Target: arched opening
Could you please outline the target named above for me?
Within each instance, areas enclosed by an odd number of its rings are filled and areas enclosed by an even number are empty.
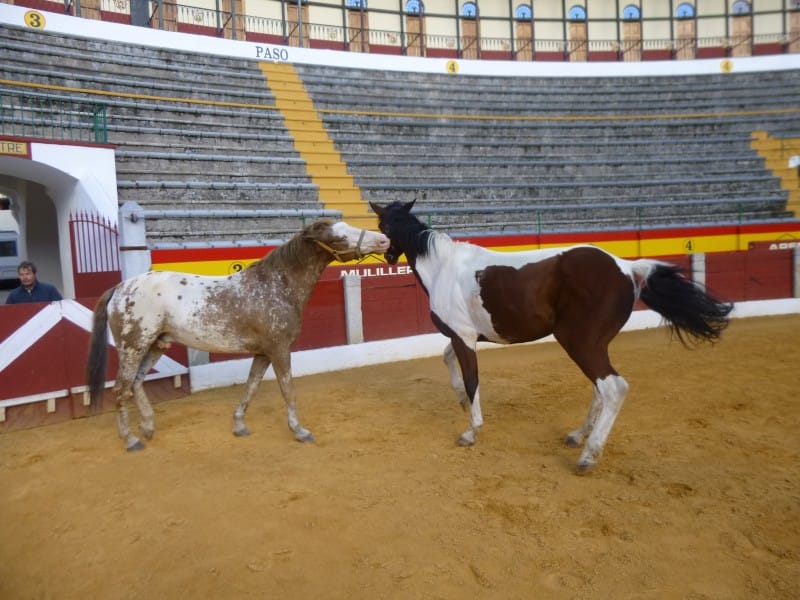
[[[570,61],[575,62],[585,62],[588,58],[588,41],[587,18],[586,7],[579,5],[573,5],[568,12],[569,31],[568,52]]]
[[[524,60],[529,61],[534,59],[534,41],[533,18],[533,11],[531,5],[527,4],[521,4],[516,7],[514,17],[516,25],[515,36],[515,58],[518,60]]]
[[[740,56],[751,56],[753,52],[753,27],[752,8],[749,2],[745,0],[736,0],[731,7],[732,21],[730,45],[730,55],[735,57]]]
[[[367,0],[346,0],[346,4],[348,16],[347,48],[351,51],[369,53],[369,23],[367,9]]]
[[[420,0],[407,0],[405,7],[405,14],[406,40],[405,45],[407,56],[426,56],[425,27],[425,10],[424,3]]]
[[[687,1],[679,5],[674,13],[677,20],[677,31],[676,40],[675,57],[680,60],[694,59],[696,56],[697,38],[696,14],[695,7]]]
[[[623,61],[640,61],[642,58],[642,33],[641,10],[637,5],[629,4],[622,10],[622,21],[623,37],[621,51]]]
[[[462,4],[460,12],[461,36],[461,57],[467,59],[480,59],[480,44],[479,21],[478,8],[476,2],[468,1]]]

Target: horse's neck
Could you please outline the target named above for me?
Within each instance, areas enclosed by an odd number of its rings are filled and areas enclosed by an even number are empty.
[[[252,265],[247,271],[252,271],[252,275],[261,281],[280,276],[285,285],[281,286],[280,292],[290,298],[293,305],[302,310],[309,298],[314,287],[331,258],[327,253],[318,251],[315,246],[310,252],[298,255],[286,260],[271,260],[263,259]]]
[[[450,268],[448,259],[453,247],[454,243],[448,236],[440,233],[435,233],[431,231],[425,252],[413,253],[412,257],[407,254],[408,262],[426,289],[430,290],[442,270]]]

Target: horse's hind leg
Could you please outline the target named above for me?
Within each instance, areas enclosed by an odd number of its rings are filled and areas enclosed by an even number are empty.
[[[250,435],[250,432],[244,423],[244,418],[251,399],[263,378],[271,361],[264,355],[254,355],[246,384],[245,393],[236,410],[233,416],[234,421],[233,434],[240,437]]]
[[[140,431],[145,439],[149,440],[152,439],[154,432],[154,412],[145,392],[143,386],[145,377],[164,352],[154,344],[142,361],[140,365],[132,385],[133,395],[140,413]]]
[[[129,425],[129,421],[127,403],[134,394],[132,389],[135,377],[134,368],[128,365],[138,365],[140,362],[137,357],[124,349],[119,349],[119,361],[120,365],[117,374],[114,389],[118,404],[118,430],[120,438],[124,441],[127,451],[134,451],[144,449],[144,445],[132,432]]]
[[[286,404],[289,428],[295,433],[295,439],[302,442],[315,442],[314,437],[310,431],[306,429],[300,424],[297,412],[296,400],[296,396],[291,373],[291,360],[289,350],[274,358],[273,365],[278,383]]]
[[[581,446],[585,438],[590,434],[594,427],[602,407],[602,401],[595,386],[593,386],[593,396],[589,411],[585,420],[581,427],[569,433],[565,439],[565,443],[568,447],[577,448]]]
[[[576,364],[593,384],[594,394],[591,407],[582,427],[567,436],[566,443],[571,446],[579,446],[585,436],[588,436],[577,465],[577,473],[582,474],[592,471],[601,457],[610,432],[627,395],[628,385],[624,378],[617,374],[610,362],[607,342],[599,341],[588,343],[585,327],[580,338],[563,335],[558,329],[554,332],[556,338]]]
[[[612,374],[595,381],[596,394],[600,399],[600,410],[593,428],[587,440],[578,462],[577,472],[582,475],[592,470],[597,466],[597,462],[602,455],[608,437],[626,397],[629,386],[624,378],[616,374]]]

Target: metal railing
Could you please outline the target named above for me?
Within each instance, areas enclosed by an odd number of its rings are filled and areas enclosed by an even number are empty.
[[[107,119],[107,106],[102,103],[78,100],[49,95],[4,90],[0,90],[0,131],[3,135],[76,141],[104,144],[108,142]]]
[[[660,60],[664,59],[664,51],[672,58],[676,57],[676,48],[682,45],[691,45],[694,56],[700,48],[719,48],[728,53],[734,45],[746,43],[752,46],[766,44],[780,46],[785,51],[798,41],[798,34],[767,33],[747,36],[746,40],[737,40],[725,35],[693,38],[685,40],[656,39],[623,40],[593,39],[577,44],[568,40],[539,38],[513,39],[505,37],[482,37],[477,41],[481,53],[491,53],[498,56],[506,55],[515,60],[520,49],[527,48],[531,53],[530,60],[535,60],[538,55],[561,55],[563,60],[570,60],[571,54],[580,52],[599,53],[608,56],[615,54],[618,60],[625,60],[625,49],[636,47],[645,52],[654,52]],[[351,50],[348,40],[357,38],[357,30],[341,26],[306,23],[304,39],[310,40],[310,47],[323,43],[326,47],[337,46],[343,50]],[[280,19],[244,15],[245,32],[268,36],[283,44],[297,45],[297,38],[289,39],[293,24]],[[397,54],[408,54],[409,35],[403,32],[370,28],[362,32],[361,38],[367,42],[363,45],[373,51],[377,49],[397,48]],[[414,41],[427,51],[452,52],[461,55],[464,39],[458,36],[432,33],[415,34]],[[207,20],[211,22],[212,16],[208,15]]]
[[[421,33],[407,30],[408,15],[402,10],[371,8],[363,12],[380,18],[383,29],[370,28],[367,18],[355,19],[361,25],[353,29],[349,16],[353,12],[339,0],[302,0],[308,20],[290,19],[287,7],[296,0],[262,0],[273,17],[249,15],[222,10],[218,1],[216,8],[198,7],[182,3],[168,4],[155,1],[151,3],[155,8],[149,25],[162,29],[201,28],[216,36],[248,39],[248,35],[267,36],[276,44],[332,48],[355,51],[426,55],[428,51],[452,53],[456,56],[487,53],[493,58],[507,57],[513,60],[535,60],[538,53],[547,54],[548,61],[558,54],[565,60],[586,60],[586,53],[602,53],[605,61],[614,55],[620,60],[639,60],[696,57],[700,48],[715,48],[731,55],[733,47],[762,45],[774,52],[800,52],[798,34],[789,24],[795,7],[752,7],[753,34],[738,36],[733,33],[733,15],[727,8],[721,13],[698,15],[694,20],[699,36],[678,39],[675,23],[682,19],[666,14],[641,18],[642,28],[672,31],[673,38],[643,36],[636,39],[624,39],[620,27],[626,19],[608,14],[585,21],[590,33],[597,24],[607,31],[617,29],[616,39],[590,38],[582,41],[570,41],[564,27],[564,38],[552,39],[553,32],[570,21],[566,16],[534,19],[529,22],[522,22],[510,16],[481,16],[479,21],[494,32],[508,31],[508,35],[470,37],[462,32],[464,19],[454,14],[437,14],[426,12],[422,18],[427,23]],[[114,11],[125,13],[130,0],[102,0],[114,4]],[[521,23],[528,26],[528,33],[520,33],[516,26]],[[712,29],[719,29],[719,35],[708,35]],[[632,44],[638,46],[636,52],[629,51]],[[684,48],[679,57],[675,49]],[[550,36],[541,35],[546,30]]]

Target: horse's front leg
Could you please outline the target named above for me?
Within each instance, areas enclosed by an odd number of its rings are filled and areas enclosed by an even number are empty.
[[[250,432],[244,423],[244,419],[249,403],[263,378],[266,371],[270,364],[269,358],[264,355],[254,355],[245,388],[245,393],[236,410],[233,416],[234,421],[233,434],[240,437],[250,435]]]
[[[303,442],[315,442],[314,435],[300,424],[297,412],[296,400],[296,396],[291,373],[291,357],[288,349],[280,355],[275,357],[273,365],[277,380],[286,404],[289,428],[295,433],[296,440]]]
[[[452,387],[460,404],[465,411],[470,408],[470,401],[465,389],[464,383],[453,347],[452,343],[449,343],[444,350],[443,357],[444,361],[448,368]]]
[[[460,437],[457,442],[459,446],[471,446],[477,441],[477,435],[483,424],[483,420],[480,402],[477,357],[474,344],[470,348],[459,336],[455,335],[451,338],[451,348],[460,366],[463,391],[470,408],[470,426]],[[454,379],[453,374],[454,365],[450,368],[450,363],[448,363],[451,373],[451,379]],[[444,358],[447,362],[447,351]],[[461,405],[464,406],[464,400]]]

